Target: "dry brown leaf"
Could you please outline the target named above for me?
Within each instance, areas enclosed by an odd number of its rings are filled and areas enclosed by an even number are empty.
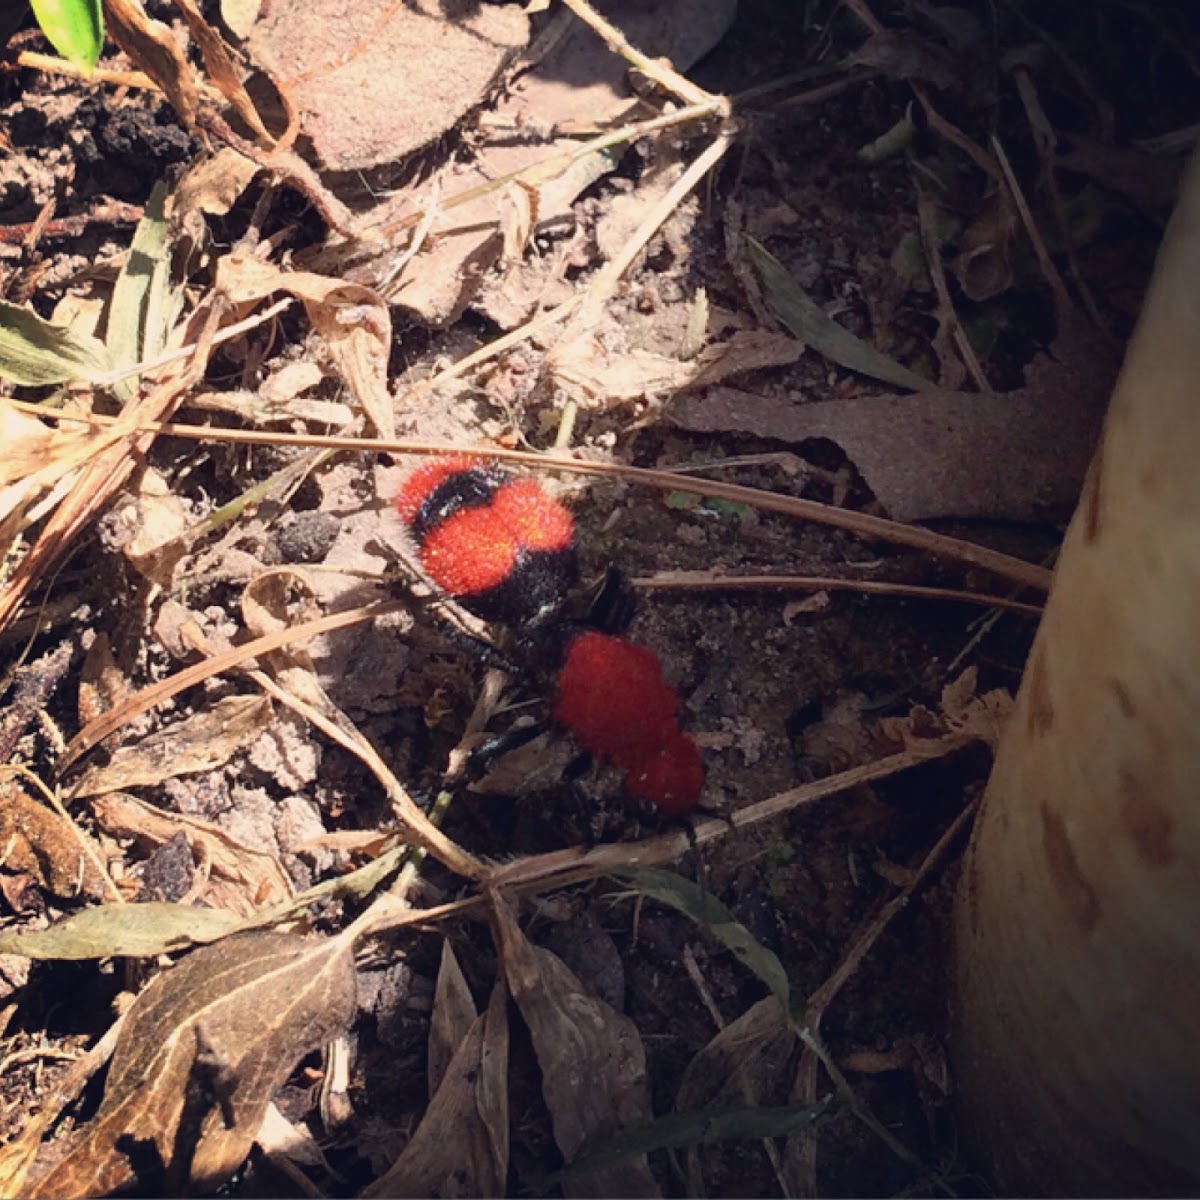
[[[976,696],[978,669],[972,665],[954,680],[945,685],[940,698],[941,708],[945,716],[947,727],[952,731],[978,737],[994,750],[998,744],[1000,734],[1013,704],[1013,696],[1006,689],[996,689]]]
[[[105,0],[104,7],[108,32],[134,63],[161,87],[187,128],[194,128],[199,102],[199,95],[192,69],[168,26],[159,21],[148,18],[137,0]]]
[[[213,154],[200,154],[188,165],[173,192],[174,220],[185,221],[193,214],[199,213],[220,216],[227,214],[260,169],[259,165],[232,148],[224,147]]]
[[[311,141],[320,166],[330,171],[354,171],[394,162],[447,132],[468,110],[479,104],[505,64],[528,39],[528,20],[520,6],[417,0],[382,6],[372,0],[279,0],[267,7],[248,36],[247,51],[302,114],[302,131]]]
[[[885,394],[803,404],[726,388],[714,388],[703,396],[685,397],[672,408],[673,419],[690,430],[747,432],[795,444],[822,437],[835,441],[852,461],[890,517],[901,522],[952,517],[1044,520],[1073,507],[1096,440],[1114,370],[1110,358],[1094,337],[1076,329],[1070,317],[1050,350],[1027,367],[1025,387],[997,396],[938,389],[911,395]]]
[[[92,844],[93,855],[88,855],[83,846],[92,841],[84,831],[72,827],[62,816],[30,796],[12,781],[0,785],[0,864],[6,871],[30,874],[43,889],[62,899],[75,899],[82,895],[98,899],[103,893],[105,883],[95,862],[102,860],[99,847]]]
[[[1015,239],[1020,230],[1020,220],[1007,189],[995,188],[979,205],[974,219],[958,240],[961,248],[950,267],[968,298],[980,303],[1008,291],[1014,283],[1013,255]]]
[[[558,957],[531,944],[520,929],[505,897],[493,892],[494,933],[505,978],[528,1027],[542,1074],[543,1094],[552,1119],[555,1140],[567,1164],[589,1146],[651,1119],[644,1049],[634,1023],[601,1000],[594,998]],[[593,1171],[573,1173],[565,1186],[571,1196],[658,1196],[659,1191],[644,1154]]]
[[[0,402],[0,443],[6,448],[0,463],[0,484],[7,488],[28,479],[41,469],[47,469],[47,474],[38,480],[43,486],[83,461],[95,446],[95,433],[69,422],[61,429],[50,426],[36,416]],[[12,506],[7,490],[0,493],[0,518],[6,517]],[[50,474],[48,469],[60,463],[66,464]]]
[[[262,637],[279,632],[296,623],[319,615],[319,609],[307,578],[301,571],[288,567],[263,572],[248,583],[240,599],[242,616],[248,631],[255,637]],[[287,648],[286,654],[311,671],[311,660],[302,646]]]
[[[695,357],[686,361],[643,350],[613,349],[608,334],[615,324],[607,329],[585,333],[555,346],[545,360],[549,377],[581,406],[608,407],[621,402],[674,394],[711,385],[736,374],[792,364],[802,356],[806,347],[792,336],[765,331],[743,331],[734,334],[728,341],[707,346]]]
[[[39,418],[12,408],[0,399],[0,444],[5,448],[0,463],[0,552],[6,554],[21,532],[60,501],[74,483],[76,471],[112,441],[110,436],[71,422],[62,430],[47,426]]]
[[[100,631],[86,652],[80,673],[77,705],[80,722],[84,724],[121,703],[130,693],[129,681],[117,662],[107,632]]]
[[[181,341],[196,348],[194,354],[184,362],[175,363],[158,373],[160,382],[139,392],[123,409],[118,423],[91,438],[86,464],[70,481],[70,486],[49,515],[36,541],[0,589],[0,629],[11,620],[34,584],[49,577],[54,565],[96,513],[100,512],[140,462],[157,435],[143,430],[147,424],[170,419],[180,401],[204,371],[219,317],[216,305],[206,298],[187,320]],[[51,463],[49,468],[58,471],[59,463]]]
[[[302,360],[281,365],[265,378],[258,389],[258,396],[269,406],[283,406],[320,384],[324,376],[318,365],[310,361]]]
[[[364,829],[360,830],[337,830],[323,833],[298,843],[291,848],[293,853],[301,854],[324,850],[335,851],[350,854],[361,854],[374,859],[396,842],[394,834],[383,830]]]
[[[206,21],[193,0],[175,0],[176,7],[180,10],[192,36],[200,50],[208,76],[242,119],[258,138],[268,145],[273,140],[263,124],[253,102],[242,83],[240,75],[227,46],[218,31]]]
[[[959,99],[975,105],[994,101],[995,90],[988,37],[976,18],[965,9],[947,6],[925,8],[922,14],[933,27],[936,36],[928,36],[910,28],[876,31],[847,60],[847,64],[871,68],[892,79],[925,82],[942,91],[950,91]]]
[[[210,873],[209,883],[201,896],[212,907],[248,916],[261,909],[291,898],[293,891],[290,879],[273,854],[243,844],[217,825],[192,816],[164,812],[130,795],[115,792],[93,799],[90,808],[101,827],[110,835],[135,838],[157,848],[182,831],[195,859],[206,864]]]
[[[322,1197],[326,1194],[319,1192],[300,1171],[300,1166],[318,1169],[328,1178],[337,1178],[337,1173],[328,1161],[312,1132],[304,1125],[289,1121],[273,1102],[268,1108],[255,1139],[256,1145],[279,1169],[287,1174],[303,1189],[301,1194]]]
[[[886,744],[902,746],[905,752],[915,757],[937,756],[947,737],[947,725],[943,714],[918,704],[912,706],[906,715],[880,718],[876,727],[879,736]]]
[[[805,345],[793,337],[764,330],[735,331],[727,341],[704,346],[690,361],[694,371],[681,386],[681,390],[713,385],[736,375],[769,368],[789,365],[798,361],[805,351]]]
[[[159,587],[170,588],[173,582],[174,569],[190,546],[189,534],[195,524],[186,503],[174,492],[165,477],[153,468],[147,468],[138,480],[136,493],[114,511],[111,532],[134,567]]]
[[[519,180],[507,186],[501,194],[503,241],[502,261],[511,265],[519,262],[528,246],[537,220],[538,193],[536,188]]]
[[[324,342],[350,393],[357,398],[379,437],[395,437],[392,401],[387,385],[387,368],[392,336],[391,318],[381,297],[367,287],[308,272],[290,272],[245,254],[234,253],[221,258],[217,270],[218,291],[237,304],[253,304],[281,290],[301,299],[310,320]]]
[[[256,637],[268,636],[319,614],[319,607],[304,576],[294,569],[284,568],[266,572],[252,580],[243,591],[240,603],[245,627]],[[291,645],[269,656],[273,674],[292,696],[315,709],[350,733],[355,732],[352,723],[347,720],[329,697],[318,679],[309,653],[303,645]]]
[[[759,1001],[715,1035],[689,1063],[680,1084],[675,1104],[676,1112],[690,1112],[710,1108],[715,1110],[774,1105],[786,1093],[796,1036],[778,999],[772,994]],[[686,1150],[687,1194],[694,1196],[708,1195],[701,1169],[702,1147],[691,1144]]]
[[[128,1014],[112,1061],[101,1107],[70,1152],[32,1185],[30,1197],[106,1195],[133,1185],[162,1194],[215,1191],[244,1160],[263,1121],[269,1103],[300,1058],[348,1027],[356,1012],[356,984],[351,941],[340,938],[321,941],[280,933],[249,933],[198,949],[150,983]]]
[[[449,941],[445,940],[442,945],[442,954],[432,1013],[428,1049],[427,1075],[430,1095],[437,1091],[454,1056],[478,1015],[468,985]]]
[[[477,148],[475,165],[450,164],[430,182],[404,189],[372,215],[372,225],[387,228],[402,217],[426,212],[431,193],[449,199],[518,172],[527,172],[537,229],[549,229],[574,220],[571,207],[582,191],[616,167],[624,148],[611,149],[574,159],[580,140],[568,133],[537,140],[533,133],[541,129],[603,129],[618,123],[634,98],[627,84],[628,63],[614,53],[583,23],[560,13],[566,22],[536,65],[518,77],[495,106],[489,125],[502,133],[494,142]],[[475,297],[506,248],[498,228],[501,210],[493,193],[436,213],[424,246],[386,290],[389,300],[438,328],[455,320]],[[736,0],[662,0],[650,6],[636,0],[616,0],[605,5],[605,15],[644,53],[667,58],[682,71],[714,47],[727,30],[736,9]],[[349,276],[381,286],[395,274],[395,253],[355,264]],[[345,273],[336,247],[330,247],[330,273]],[[518,127],[528,136],[513,140],[506,131]]]
[[[135,744],[117,749],[108,764],[87,769],[72,793],[77,797],[93,796],[137,786],[152,786],[177,776],[216,769],[256,738],[269,726],[273,713],[270,701],[259,695],[225,697],[210,708],[165,728]]]
[[[944,685],[940,697],[940,706],[944,714],[952,720],[963,715],[975,698],[978,682],[978,667],[973,665],[963,670],[957,677]]]
[[[455,1052],[421,1122],[399,1158],[382,1177],[360,1194],[365,1197],[470,1197],[498,1197],[506,1194],[509,1146],[507,989],[498,981],[485,1013],[474,1019]]]

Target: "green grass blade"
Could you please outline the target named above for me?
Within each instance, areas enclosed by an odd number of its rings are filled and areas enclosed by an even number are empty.
[[[632,891],[669,906],[705,928],[765,984],[777,998],[785,1012],[789,1011],[790,995],[787,973],[778,957],[754,937],[719,900],[690,881],[672,872],[648,868],[613,872],[612,876]]]
[[[832,319],[811,299],[786,267],[753,238],[747,238],[750,258],[761,279],[766,300],[773,313],[793,335],[839,365],[878,380],[916,391],[926,391],[935,387],[934,383],[880,352]]]

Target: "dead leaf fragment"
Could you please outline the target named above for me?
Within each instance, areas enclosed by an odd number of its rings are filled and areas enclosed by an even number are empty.
[[[430,182],[405,188],[371,215],[371,226],[386,229],[418,218],[427,234],[419,251],[398,269],[395,251],[353,264],[351,276],[382,287],[389,300],[438,328],[454,321],[477,296],[507,247],[500,226],[505,211],[493,191],[453,207],[444,202],[523,171],[537,231],[559,228],[574,221],[571,205],[586,188],[616,167],[624,148],[607,148],[576,156],[581,145],[574,129],[605,129],[620,123],[634,98],[627,81],[628,65],[583,22],[559,12],[561,24],[532,68],[515,78],[484,121],[500,135],[477,148],[474,163],[449,163]],[[677,70],[685,70],[717,44],[733,20],[737,0],[659,0],[651,6],[639,0],[610,0],[604,13],[643,54],[668,58]],[[328,272],[346,275],[347,264],[337,261],[341,248],[330,246]],[[535,296],[555,283],[553,270],[529,291]],[[539,131],[552,128],[565,132],[538,136]],[[525,132],[519,139],[508,135],[515,128]]]
[[[216,769],[266,729],[271,720],[273,711],[270,701],[259,695],[225,697],[209,709],[168,727],[136,744],[116,750],[107,765],[87,769],[74,791],[75,797],[87,797],[137,786],[151,786],[181,775]]]
[[[1097,437],[1108,392],[1106,385],[1093,379],[1105,356],[1094,352],[1087,371],[1077,369],[1074,361],[1056,358],[1031,367],[1027,387],[1001,396],[938,390],[909,395],[887,394],[801,404],[722,387],[675,403],[671,417],[689,429],[710,431],[735,429],[797,444],[810,439],[830,439],[841,447],[893,520],[914,521],[949,517],[1042,520],[1072,509]]]
[[[999,743],[999,737],[1013,704],[1013,696],[1006,689],[995,689],[976,696],[978,668],[972,665],[944,687],[940,699],[947,726],[951,731],[979,737],[994,751]]]
[[[605,407],[655,396],[668,396],[704,387],[743,373],[792,364],[802,356],[806,347],[793,337],[767,331],[738,331],[727,341],[706,346],[696,357],[683,361],[649,351],[622,347],[617,322],[611,322],[599,331],[588,332],[556,345],[546,358],[546,370],[551,380],[582,406]]]
[[[263,125],[254,104],[242,83],[240,73],[221,35],[203,16],[194,0],[175,0],[176,6],[180,11],[202,55],[207,75],[245,123],[264,144],[271,144],[271,136]]]
[[[138,481],[136,496],[114,513],[114,524],[119,526],[118,536],[129,533],[121,548],[134,567],[153,582],[164,588],[171,587],[175,567],[188,548],[188,534],[195,523],[185,502],[173,492],[166,478],[154,468],[148,468]]]
[[[112,1060],[101,1107],[71,1152],[34,1183],[30,1196],[107,1195],[136,1183],[158,1192],[211,1192],[220,1186],[248,1154],[272,1098],[300,1058],[348,1027],[356,1011],[356,987],[351,942],[338,938],[322,941],[281,933],[249,933],[197,950],[151,982],[130,1010]]]
[[[378,294],[363,286],[309,272],[290,272],[245,254],[229,254],[220,260],[217,270],[217,288],[236,304],[254,304],[282,290],[300,299],[313,326],[323,339],[334,363],[352,395],[358,399],[380,438],[394,438],[394,416],[387,381],[387,363],[391,351],[392,323],[386,306]]]
[[[454,1053],[421,1122],[398,1160],[383,1176],[361,1194],[365,1197],[471,1197],[499,1197],[506,1194],[509,1144],[507,990],[501,981],[495,986],[487,1010],[472,1022]]]
[[[468,110],[479,104],[505,64],[528,39],[528,19],[520,6],[468,3],[463,0],[418,0],[382,6],[370,0],[279,0],[269,5],[248,36],[247,49],[302,115],[302,132],[310,139],[321,167],[334,171],[360,170],[395,161],[447,132]]]
[[[542,1075],[543,1093],[551,1115],[556,1142],[568,1165],[590,1144],[609,1138],[626,1128],[648,1122],[651,1116],[644,1050],[635,1024],[589,992],[557,956],[533,946],[521,931],[505,897],[493,893],[494,930],[505,978],[529,1029]],[[566,1185],[571,1196],[658,1196],[659,1190],[643,1153],[611,1165],[572,1175]]]
[[[105,0],[104,8],[108,31],[113,39],[138,67],[153,79],[166,94],[187,128],[193,129],[199,104],[199,95],[193,71],[170,29],[160,21],[149,18],[136,0]]]
[[[201,213],[220,217],[228,213],[260,169],[259,165],[230,147],[224,147],[213,154],[198,155],[181,176],[174,193],[174,213],[177,220],[185,220],[192,214]]]
[[[431,1096],[437,1091],[449,1065],[478,1015],[467,982],[449,941],[443,941],[441,962],[436,987],[429,1038],[427,1071]]]
[[[208,885],[201,894],[205,902],[214,908],[244,916],[292,898],[293,889],[290,879],[276,857],[269,852],[245,845],[215,824],[189,815],[165,812],[130,795],[116,792],[93,799],[90,808],[100,826],[110,835],[134,838],[152,847],[161,846],[182,831],[195,859],[206,864],[210,877]]]
[[[10,872],[22,872],[31,875],[40,887],[63,899],[75,899],[82,895],[97,898],[102,894],[104,883],[96,863],[100,858],[99,847],[94,847],[90,857],[83,847],[84,839],[91,840],[82,830],[75,829],[56,812],[34,799],[18,786],[9,782],[0,789],[0,866]]]
[[[981,200],[972,221],[959,238],[959,251],[952,264],[952,270],[966,296],[972,300],[981,303],[1009,290],[1014,283],[1014,239],[1020,235],[1020,221],[1010,194],[1006,189],[996,188]]]
[[[133,432],[145,429],[145,423],[168,419],[184,395],[189,393],[203,371],[219,317],[214,299],[204,298],[186,321],[180,338],[195,349],[188,359],[161,369],[159,384],[143,390],[122,409],[120,422],[107,430],[90,434],[77,463],[51,462],[19,485],[49,488],[51,478],[58,482],[75,464],[83,467],[62,491],[48,498],[49,514],[36,541],[0,587],[0,626],[4,625],[23,602],[36,582],[48,578],[55,562],[131,474],[157,436],[154,432]],[[0,524],[0,536],[7,537],[9,531]]]

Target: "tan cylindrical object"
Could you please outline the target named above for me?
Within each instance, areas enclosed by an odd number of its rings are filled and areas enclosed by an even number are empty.
[[[1105,430],[1062,550],[1050,598],[998,756],[964,866],[956,916],[956,1061],[969,1142],[980,1152],[1001,1194],[1163,1194],[1200,1192],[1200,155],[1191,166],[1110,406]]]

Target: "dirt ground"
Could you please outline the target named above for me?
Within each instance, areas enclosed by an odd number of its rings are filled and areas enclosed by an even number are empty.
[[[1200,104],[1200,22],[1190,3],[893,5],[681,0],[638,15],[633,4],[600,6],[651,62],[632,68],[591,33],[588,56],[561,41],[514,69],[531,31],[517,5],[411,4],[427,46],[453,25],[474,47],[406,56],[369,22],[338,50],[329,15],[278,4],[245,29],[221,6],[150,6],[200,90],[139,88],[126,73],[156,60],[133,38],[89,82],[47,70],[32,20],[0,22],[0,285],[3,297],[106,347],[104,368],[32,383],[0,368],[0,396],[44,407],[5,410],[4,586],[21,592],[0,617],[0,745],[12,765],[0,879],[0,1176],[23,1194],[191,1191],[240,1195],[489,1194],[842,1195],[989,1194],[958,1135],[947,1037],[949,928],[957,866],[1005,700],[1017,687],[1042,593],[1140,298]],[[631,804],[612,765],[585,763],[559,730],[468,781],[454,769],[471,738],[547,717],[553,678],[536,662],[504,685],[422,598],[391,496],[429,444],[568,453],[584,463],[679,472],[676,482],[537,469],[575,513],[585,582],[617,565],[639,596],[630,638],[657,651],[706,764],[702,812],[666,825]],[[704,110],[538,176],[529,165],[602,130],[680,112]],[[259,140],[198,46],[200,27],[219,29],[265,129]],[[153,928],[114,916],[63,944],[18,939],[118,901],[158,905]],[[138,252],[159,264],[133,326],[163,335],[130,343],[116,313]],[[141,422],[112,447],[53,414],[123,412]],[[104,374],[178,345],[204,347],[127,385]],[[109,1073],[85,1055],[141,992]],[[521,180],[449,206],[502,161]],[[332,85],[311,47],[341,68],[384,56]],[[286,628],[341,614],[345,622],[295,641]],[[446,370],[508,334],[512,343],[468,370]],[[713,169],[672,193],[689,166],[716,145]],[[153,188],[164,180],[173,198],[155,236]],[[603,56],[617,64],[614,83],[585,91]],[[333,1033],[348,1035],[340,1065],[320,1052]],[[152,1058],[185,1030],[183,1058]],[[419,866],[400,860],[413,839],[430,851]],[[694,90],[654,66],[669,56]],[[262,911],[280,934],[245,931]],[[365,450],[320,439],[381,439]]]

